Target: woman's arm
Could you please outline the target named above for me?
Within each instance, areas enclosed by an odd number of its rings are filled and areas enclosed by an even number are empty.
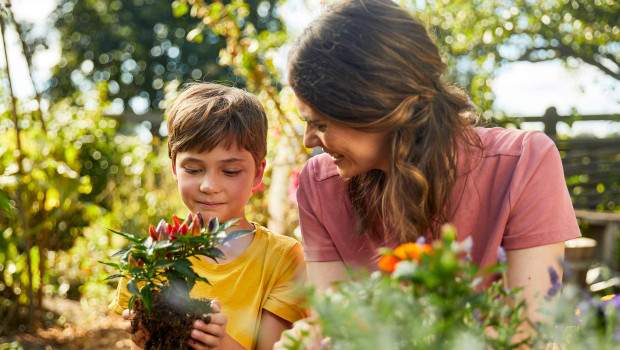
[[[507,283],[509,288],[519,287],[523,287],[522,296],[528,305],[527,309],[527,313],[531,321],[535,322],[540,320],[541,316],[538,311],[540,302],[552,285],[550,279],[548,268],[551,267],[556,271],[561,282],[562,276],[562,267],[559,262],[564,258],[564,242],[523,249],[513,250],[506,251],[508,268],[507,275]]]
[[[333,282],[348,280],[345,264],[341,261],[327,261],[325,262],[307,262],[306,266],[308,278],[308,283],[315,286],[319,290],[325,290],[331,286]]]

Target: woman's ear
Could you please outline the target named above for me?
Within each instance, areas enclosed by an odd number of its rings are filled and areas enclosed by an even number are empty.
[[[261,162],[261,164],[257,167],[254,179],[253,180],[253,187],[256,187],[260,185],[262,181],[266,164],[266,160],[264,158]]]
[[[177,173],[176,174],[175,160],[171,160],[171,163],[173,175],[175,182],[179,183],[178,182]]]

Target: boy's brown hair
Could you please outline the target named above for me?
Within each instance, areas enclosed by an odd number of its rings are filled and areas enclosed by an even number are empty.
[[[178,152],[195,150],[199,152],[210,151],[220,145],[229,148],[236,142],[238,148],[245,149],[251,153],[258,167],[268,152],[266,143],[268,123],[264,109],[256,96],[237,88],[208,83],[189,83],[169,109],[167,122],[168,134],[168,149],[169,157],[174,161]]]

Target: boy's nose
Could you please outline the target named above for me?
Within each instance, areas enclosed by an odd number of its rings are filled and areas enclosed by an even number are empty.
[[[320,139],[317,135],[315,131],[310,125],[306,124],[305,128],[304,139],[304,146],[307,148],[322,147],[323,145]]]
[[[206,174],[200,185],[200,191],[204,193],[215,193],[219,192],[219,186],[216,177],[212,175],[211,175]]]

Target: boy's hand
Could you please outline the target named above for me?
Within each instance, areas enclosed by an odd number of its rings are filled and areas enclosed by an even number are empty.
[[[123,319],[127,320],[124,330],[131,335],[131,340],[136,346],[140,348],[144,348],[145,344],[149,340],[149,336],[148,332],[140,322],[138,326],[138,330],[134,333],[132,333],[133,328],[130,321],[134,316],[134,312],[127,309],[122,312]]]
[[[189,345],[196,350],[204,350],[216,348],[220,344],[226,333],[227,318],[225,314],[221,313],[221,304],[218,300],[211,301],[211,306],[214,312],[203,316],[208,322],[201,320],[194,320],[194,328],[191,333],[191,339],[189,341]]]

